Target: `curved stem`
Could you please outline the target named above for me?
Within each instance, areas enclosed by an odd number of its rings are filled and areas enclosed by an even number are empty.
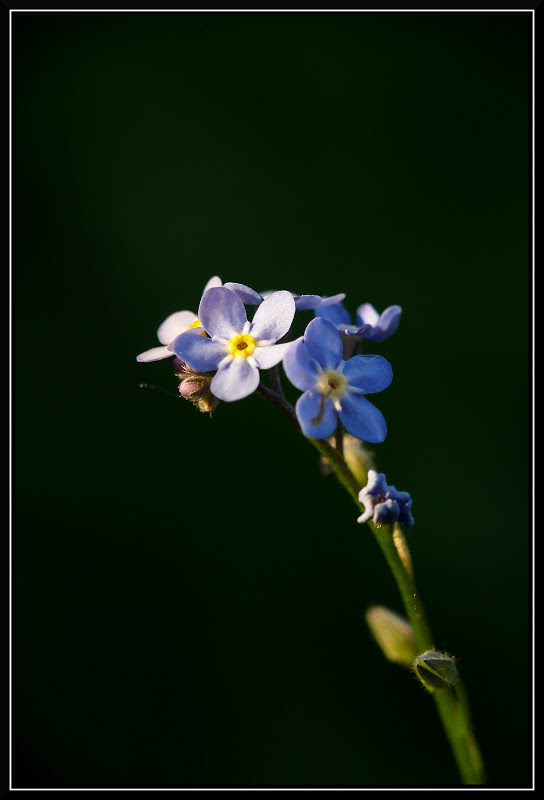
[[[295,410],[283,395],[279,395],[261,382],[260,382],[256,390],[257,394],[270,402],[280,410],[289,420],[293,424],[300,430],[299,424],[296,415]]]
[[[464,784],[477,785],[484,783],[484,770],[482,758],[472,729],[467,695],[460,678],[454,689],[438,689],[433,692],[434,700]],[[415,582],[413,568],[407,544],[400,526],[388,524],[376,525],[369,521],[370,527],[392,572],[414,633],[419,651],[434,649],[433,638]],[[326,439],[313,439],[305,437],[330,464],[337,479],[350,495],[360,512],[364,509],[357,496],[361,487],[346,463],[339,449],[334,447]],[[276,406],[299,428],[295,411],[285,398],[260,383],[256,392]]]
[[[281,397],[284,397],[278,366],[276,365],[269,370],[270,375],[271,387],[274,392]]]

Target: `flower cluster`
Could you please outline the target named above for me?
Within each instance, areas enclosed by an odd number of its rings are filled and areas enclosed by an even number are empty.
[[[198,371],[217,371],[211,383],[211,391],[217,398],[229,402],[244,398],[255,391],[259,383],[259,369],[269,369],[281,361],[290,347],[290,343],[276,344],[290,329],[295,312],[295,301],[288,291],[276,292],[264,299],[257,309],[252,322],[248,322],[244,304],[236,293],[225,287],[215,287],[204,293],[199,308],[199,318],[208,336],[201,336],[189,331],[178,335],[171,345],[172,351],[182,360]]]
[[[386,484],[385,475],[369,468],[371,463],[361,461],[364,450],[354,449],[350,460],[349,442],[380,443],[386,438],[387,426],[383,414],[366,396],[380,392],[389,386],[393,377],[391,365],[380,355],[353,353],[360,350],[362,339],[381,343],[398,328],[401,306],[390,306],[381,315],[368,302],[358,306],[354,325],[343,302],[344,293],[326,297],[315,295],[298,295],[288,291],[258,292],[243,284],[223,281],[215,275],[205,285],[197,313],[187,310],[175,312],[160,325],[157,335],[161,346],[152,348],[136,356],[140,363],[172,358],[181,396],[193,402],[201,411],[212,412],[219,403],[241,400],[256,391],[289,408],[289,413],[296,418],[304,435],[313,439],[328,439],[335,434],[337,446],[346,430],[346,464],[357,463],[353,475],[368,482],[358,495],[365,509],[358,522],[401,522],[408,526],[413,524],[410,495]],[[314,316],[300,337],[290,341],[283,341],[291,328],[296,311],[313,310]],[[283,395],[276,368],[281,362],[291,384],[302,392],[293,410]],[[262,383],[260,373],[272,369],[272,390]],[[246,306],[257,307],[250,320],[247,315]]]
[[[376,524],[385,523],[394,523],[398,521],[409,527],[413,526],[414,522],[411,512],[412,500],[409,493],[397,490],[395,486],[387,484],[385,473],[379,473],[374,470],[369,470],[367,485],[359,492],[359,500],[364,505],[365,511],[358,519],[358,523],[365,523],[371,520]]]
[[[364,396],[384,390],[392,381],[392,367],[382,356],[358,354],[344,361],[342,337],[347,328],[339,323],[347,313],[342,303],[344,293],[326,297],[315,295],[298,295],[288,291],[258,292],[243,284],[230,282],[224,283],[216,275],[206,283],[197,313],[185,310],[170,315],[159,327],[157,334],[161,346],[152,348],[137,356],[137,361],[146,362],[175,357],[176,373],[181,380],[180,394],[196,403],[201,410],[211,410],[219,400],[231,402],[243,399],[257,390],[261,384],[260,371],[274,369],[281,361],[291,383],[303,392],[296,404],[296,415],[303,432],[308,437],[319,439],[330,437],[341,423],[352,437],[375,444],[385,439],[387,428],[383,414]],[[398,325],[398,316],[391,322],[391,308],[380,317],[368,303],[358,309],[358,321],[368,320],[354,332],[357,337],[380,341]],[[304,335],[293,341],[283,341],[290,330],[296,311],[313,310],[316,317],[307,325]],[[257,307],[250,321],[247,315],[246,306]]]

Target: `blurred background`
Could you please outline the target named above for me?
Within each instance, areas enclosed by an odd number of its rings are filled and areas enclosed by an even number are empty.
[[[416,525],[408,534],[420,590],[439,646],[455,656],[470,693],[474,723],[492,785],[527,785],[529,778],[529,277],[530,15],[486,14],[318,14],[281,13],[17,14],[13,16],[14,354],[14,783],[15,787],[455,785],[459,779],[431,699],[409,673],[386,661],[364,625],[364,611],[375,602],[403,612],[396,588],[369,529],[356,524],[353,503],[331,477],[321,477],[315,450],[271,407],[256,397],[220,406],[211,419],[179,397],[170,361],[139,365],[135,355],[155,345],[158,325],[174,310],[197,309],[203,287],[212,274],[256,288],[327,294],[344,291],[351,311],[363,302],[404,307],[398,333],[372,349],[392,362],[395,381],[374,400],[388,421],[388,439],[373,449],[379,470],[413,496]],[[292,333],[300,336],[313,314],[300,312]]]

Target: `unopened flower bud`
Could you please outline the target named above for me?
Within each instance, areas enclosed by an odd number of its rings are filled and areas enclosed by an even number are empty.
[[[433,650],[429,650],[415,657],[413,665],[414,672],[428,691],[432,692],[436,689],[452,687],[456,682],[458,678],[458,673],[454,658],[444,653]]]
[[[182,396],[188,399],[191,399],[192,395],[199,391],[201,387],[198,382],[193,381],[186,379],[181,382],[179,387],[179,391]]]
[[[212,380],[215,374],[214,372],[201,373],[194,370],[187,364],[177,359],[177,374],[181,381],[179,388],[180,395],[197,405],[200,411],[210,413],[217,407],[219,400],[212,393],[210,388]]]
[[[383,522],[388,523],[394,523],[398,521],[409,527],[413,526],[414,522],[411,512],[412,500],[409,493],[397,490],[395,486],[387,484],[385,473],[378,473],[371,468],[368,472],[368,481],[358,494],[359,500],[365,507],[364,513],[356,520],[360,523],[365,523],[372,520],[376,526]]]
[[[417,652],[416,640],[412,629],[408,621],[382,606],[373,606],[367,610],[365,617],[368,625],[376,641],[387,659],[395,663],[408,667],[412,665]]]

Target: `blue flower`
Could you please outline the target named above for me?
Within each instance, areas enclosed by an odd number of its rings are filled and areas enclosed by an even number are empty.
[[[323,317],[333,323],[342,334],[348,336],[355,336],[377,342],[382,342],[391,336],[398,328],[402,311],[401,307],[397,305],[390,306],[380,315],[371,304],[366,303],[359,306],[356,313],[356,322],[352,325],[350,314],[342,302],[318,307],[314,311],[315,316]]]
[[[217,371],[211,383],[211,391],[218,398],[228,402],[241,399],[254,392],[259,383],[259,369],[268,369],[276,365],[282,360],[292,343],[274,344],[289,331],[295,312],[295,304],[290,292],[280,291],[263,300],[256,311],[252,322],[248,322],[243,302],[237,293],[225,287],[213,287],[206,291],[201,300],[198,313],[199,320],[209,336],[198,336],[192,330],[178,335],[171,346],[172,351],[184,362],[197,372]]]
[[[398,521],[409,527],[413,526],[414,522],[411,512],[412,500],[408,492],[398,491],[395,486],[387,484],[385,473],[378,473],[374,470],[369,470],[367,484],[359,493],[359,501],[365,506],[365,511],[358,519],[358,523],[365,523],[372,519],[376,525],[382,522],[393,523]]]
[[[377,392],[386,388],[392,381],[392,370],[388,361],[378,355],[356,355],[346,361],[342,360],[343,346],[340,334],[332,323],[320,316],[309,323],[302,338],[291,344],[283,363],[286,374],[292,384],[304,393],[296,403],[296,413],[304,434],[309,437],[318,439],[327,438],[335,431],[338,416],[348,432],[357,438],[373,444],[385,440],[387,429],[385,420],[381,412],[362,395]]]
[[[140,362],[148,362],[160,360],[174,356],[170,346],[178,335],[190,329],[200,333],[204,333],[197,315],[191,311],[183,310],[174,313],[167,317],[157,330],[157,337],[162,346],[149,349],[138,355],[136,360]],[[243,302],[249,305],[257,305],[261,303],[263,298],[256,292],[243,284],[231,283],[226,283],[224,287],[229,288],[237,294]],[[213,276],[204,286],[203,295],[208,289],[222,286],[222,280],[217,276]]]

